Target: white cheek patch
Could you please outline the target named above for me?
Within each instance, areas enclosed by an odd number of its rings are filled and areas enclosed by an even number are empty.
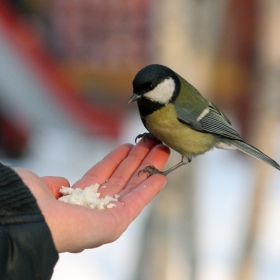
[[[167,78],[169,79],[166,79],[155,87],[154,89],[144,94],[144,97],[151,100],[152,101],[157,102],[161,104],[167,104],[171,99],[175,90],[175,83],[173,79],[171,78]]]

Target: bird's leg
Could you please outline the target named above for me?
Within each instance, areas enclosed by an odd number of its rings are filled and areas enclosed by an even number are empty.
[[[165,171],[161,171],[156,168],[155,167],[151,165],[152,166],[147,166],[147,167],[143,169],[138,172],[138,176],[141,172],[147,172],[148,174],[147,178],[155,174],[161,174],[165,176],[176,169],[191,162],[192,158],[192,157],[189,156],[189,157],[182,155],[182,158],[180,162],[169,169]]]
[[[163,175],[165,175],[165,176],[176,169],[191,162],[192,158],[193,157],[187,156],[189,157],[182,155],[181,161],[177,164],[169,169],[165,171],[163,171]]]
[[[144,142],[146,138],[154,139],[161,143],[163,142],[158,139],[151,133],[146,132],[146,133],[139,134],[135,139],[135,143],[137,143],[137,140],[141,138],[145,139],[144,140]]]

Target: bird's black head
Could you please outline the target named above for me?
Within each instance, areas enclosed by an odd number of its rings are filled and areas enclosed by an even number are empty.
[[[140,110],[142,115],[146,115],[164,106],[175,99],[179,95],[180,87],[180,81],[178,75],[168,67],[156,64],[152,64],[145,67],[138,72],[133,81],[133,94],[129,101],[130,102],[137,100],[138,104]]]

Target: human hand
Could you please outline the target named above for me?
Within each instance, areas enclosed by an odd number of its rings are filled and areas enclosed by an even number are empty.
[[[72,187],[85,189],[84,188],[96,183],[101,185],[106,185],[106,188],[98,188],[102,198],[107,195],[112,196],[116,194],[120,195],[115,207],[101,211],[82,206],[65,203],[57,200],[60,195],[59,191],[62,186],[69,186],[69,182],[65,178],[48,176],[40,178],[35,174],[25,169],[19,168],[15,168],[16,171],[33,193],[49,227],[53,237],[54,243],[58,252],[79,252],[85,249],[98,247],[103,244],[115,241],[126,229],[129,225],[140,213],[143,209],[165,185],[166,179],[163,175],[157,174],[147,178],[147,174],[142,172],[138,175],[139,171],[149,165],[154,165],[161,170],[164,166],[169,156],[169,149],[163,145],[158,145],[158,142],[150,139],[146,139],[141,141],[136,145],[127,144],[119,146],[115,149],[94,166],[79,180]]]

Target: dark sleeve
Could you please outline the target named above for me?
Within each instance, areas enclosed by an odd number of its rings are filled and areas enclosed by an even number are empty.
[[[0,163],[0,279],[15,280],[19,279],[32,280],[50,279],[53,272],[54,266],[58,259],[58,254],[54,245],[50,231],[33,195],[20,178],[12,169]]]

